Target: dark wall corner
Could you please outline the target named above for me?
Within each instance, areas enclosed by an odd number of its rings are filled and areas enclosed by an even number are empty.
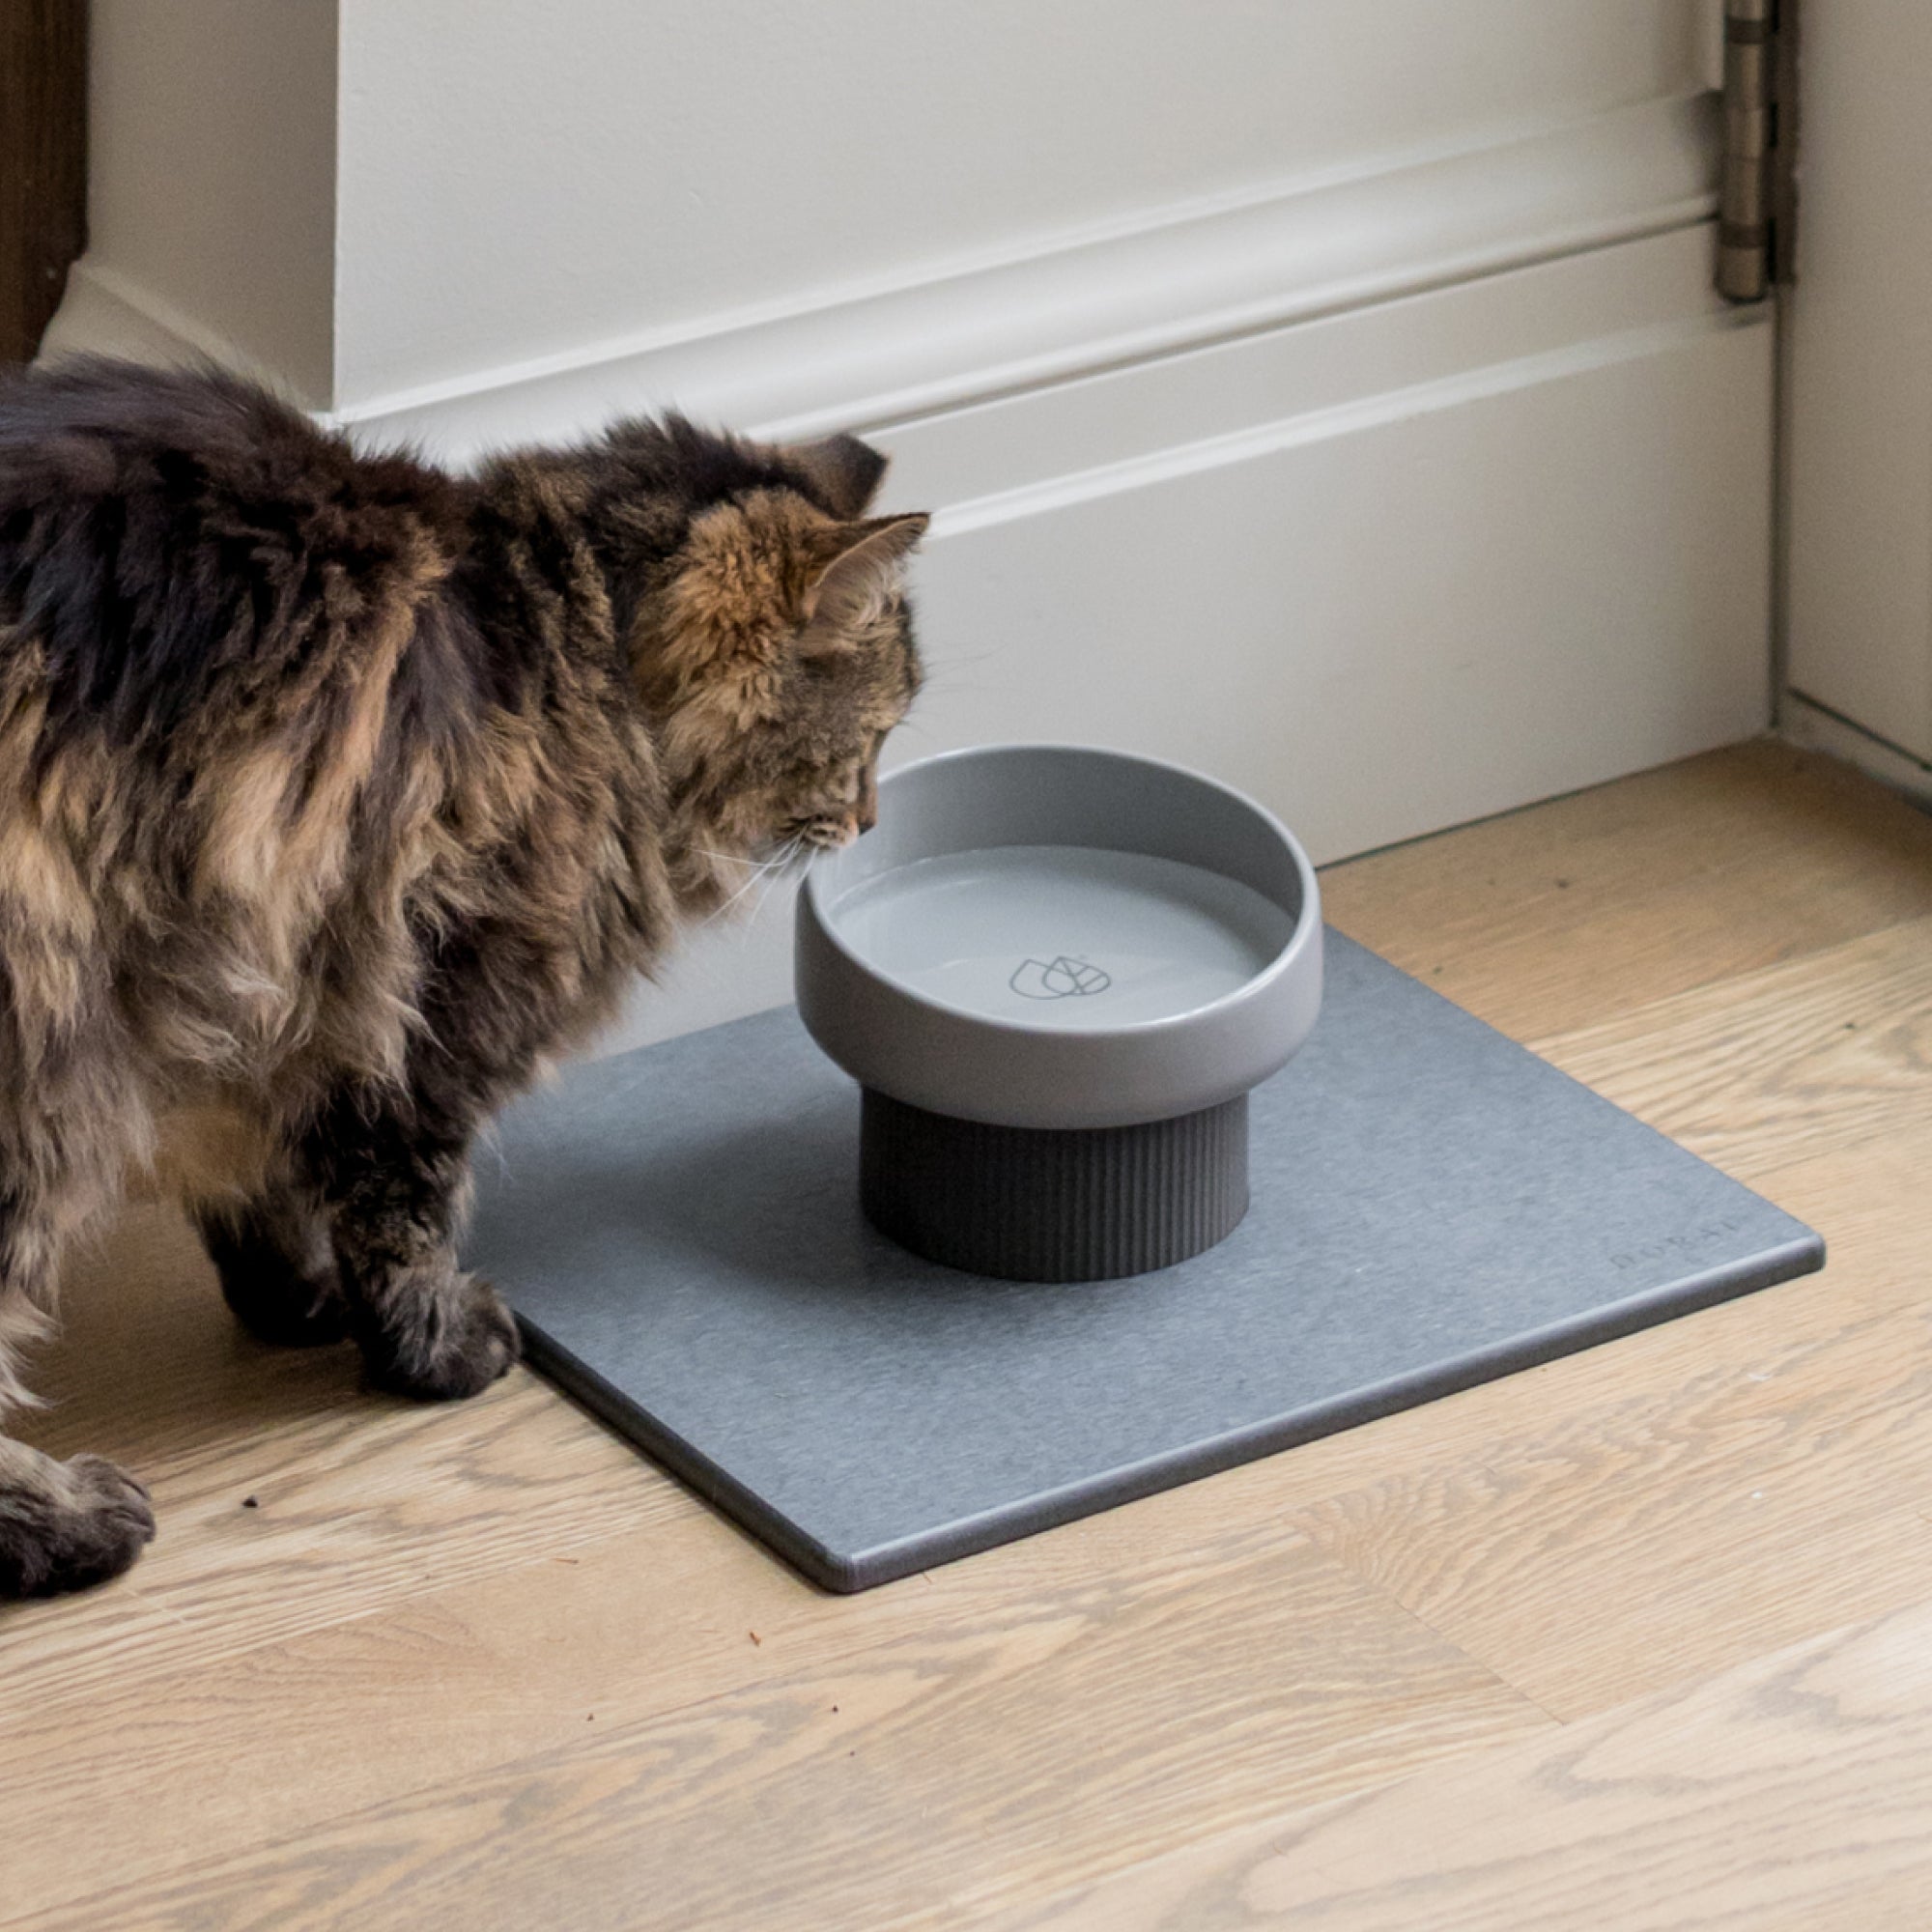
[[[86,243],[87,0],[0,0],[0,361],[30,360],[64,294],[69,268]]]

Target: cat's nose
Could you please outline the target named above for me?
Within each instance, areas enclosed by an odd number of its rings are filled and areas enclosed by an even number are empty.
[[[873,829],[877,822],[876,797],[868,797],[862,801],[852,815],[852,823],[855,829],[854,836],[859,836]]]

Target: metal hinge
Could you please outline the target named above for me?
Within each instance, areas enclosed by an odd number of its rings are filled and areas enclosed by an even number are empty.
[[[1776,286],[1794,280],[1796,233],[1797,67],[1799,0],[1724,0],[1723,167],[1720,194],[1717,286],[1722,296],[1741,302],[1761,299]]]

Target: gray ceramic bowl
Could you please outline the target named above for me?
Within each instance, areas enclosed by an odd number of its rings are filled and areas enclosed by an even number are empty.
[[[899,770],[882,782],[878,829],[812,869],[799,899],[795,978],[800,1012],[817,1043],[866,1089],[861,1184],[867,1213],[908,1247],[978,1272],[1067,1280],[1138,1272],[1184,1258],[1228,1234],[1246,1208],[1246,1093],[1293,1056],[1315,1023],[1321,994],[1321,933],[1318,883],[1297,842],[1272,815],[1232,789],[1169,763],[1089,748],[1015,744],[947,753]]]
[[[878,828],[810,871],[799,902],[795,980],[801,1016],[823,1050],[866,1087],[936,1113],[991,1123],[1037,1128],[1102,1127],[1171,1119],[1242,1094],[1288,1062],[1315,1023],[1321,991],[1321,935],[1318,882],[1298,843],[1270,813],[1234,790],[1169,763],[1084,747],[1008,745],[943,754],[898,770],[882,781]]]
[[[859,1197],[872,1224],[929,1261],[1026,1281],[1097,1281],[1172,1265],[1226,1238],[1248,1209],[1248,1090],[1277,1070],[1308,1036],[1321,1003],[1321,900],[1302,848],[1253,800],[1174,764],[1075,746],[1011,744],[924,759],[881,783],[878,828],[812,870],[798,899],[798,1008],[814,1040],[863,1086]]]

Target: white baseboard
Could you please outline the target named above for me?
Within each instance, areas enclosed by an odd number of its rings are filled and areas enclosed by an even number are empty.
[[[799,437],[834,428],[871,429],[1054,383],[1701,221],[1714,213],[1718,132],[1711,97],[1657,101],[1477,149],[1414,156],[1378,170],[1167,211],[1030,252],[991,257],[930,280],[850,289],[833,298],[728,315],[524,363],[459,373],[437,384],[348,403],[326,417],[377,443],[407,440],[459,464],[497,446],[584,434],[619,415],[674,407],[754,433]],[[236,360],[228,344],[107,264],[82,259],[47,353],[94,348],[170,360],[202,354]]]
[[[1799,694],[1788,690],[1783,696],[1778,718],[1779,734],[1795,745],[1838,758],[1922,806],[1932,807],[1932,767],[1904,749]]]
[[[90,255],[71,265],[63,302],[43,336],[37,360],[47,364],[74,355],[98,355],[156,365],[211,363],[245,373],[306,407],[309,400],[294,393],[277,373],[257,363],[231,341],[129,276]]]
[[[991,261],[935,281],[856,292],[832,303],[764,315],[716,318],[696,328],[358,403],[336,413],[359,435],[418,440],[459,461],[504,442],[595,428],[617,412],[672,407],[772,436],[805,436],[835,428],[870,429],[1153,356],[1705,219],[1714,208],[1716,129],[1708,98],[1650,104],[1537,136],[1264,198],[1199,208],[1037,254]]]

